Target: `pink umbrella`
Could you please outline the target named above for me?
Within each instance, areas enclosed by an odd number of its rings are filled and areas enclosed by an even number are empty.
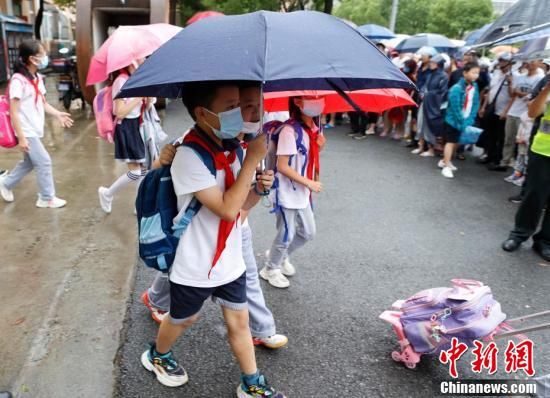
[[[346,92],[349,96],[362,110],[367,112],[382,113],[387,110],[397,107],[410,106],[416,106],[416,104],[407,92],[402,89],[366,89],[364,90]],[[305,90],[307,91],[300,91],[272,92],[264,93],[264,108],[267,112],[288,111],[288,98],[294,96],[324,96],[325,100],[325,107],[323,113],[343,112],[354,111],[354,109],[347,101],[334,91]]]
[[[110,73],[128,66],[134,61],[149,56],[161,46],[179,32],[181,28],[168,24],[154,24],[150,25],[122,26],[116,29],[93,56],[90,65],[87,78],[87,85],[90,85],[102,82],[108,79]]]
[[[201,11],[203,12],[198,12],[193,15],[186,23],[186,25],[190,25],[198,21],[206,18],[213,17],[224,16],[224,14],[220,12],[214,11]]]

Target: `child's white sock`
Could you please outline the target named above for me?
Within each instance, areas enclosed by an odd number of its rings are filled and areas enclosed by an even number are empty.
[[[122,175],[108,188],[107,195],[113,197],[115,193],[125,186],[133,182],[138,182],[143,178],[141,170],[131,170],[126,173]]]

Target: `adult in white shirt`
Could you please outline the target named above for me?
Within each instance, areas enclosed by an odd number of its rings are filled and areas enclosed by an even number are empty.
[[[521,115],[528,111],[529,95],[539,82],[544,77],[544,73],[541,68],[541,63],[538,59],[527,63],[526,68],[528,73],[524,74],[514,74],[512,80],[512,96],[513,100],[508,110],[506,119],[505,130],[505,138],[502,155],[501,166],[506,168],[515,166],[515,156],[516,138],[521,122]]]
[[[512,54],[508,52],[499,55],[497,67],[492,73],[489,92],[483,97],[479,113],[480,117],[483,118],[483,123],[484,131],[477,144],[486,151],[479,159],[479,163],[489,163],[491,167],[495,166],[499,166],[502,155],[502,150],[504,143],[504,135],[506,114],[506,110],[511,100],[511,82]]]
[[[9,174],[0,177],[0,194],[7,203],[15,200],[12,190],[33,168],[36,172],[39,191],[36,206],[40,208],[58,208],[66,205],[66,201],[56,196],[52,169],[52,161],[41,140],[44,135],[45,112],[56,117],[63,127],[71,127],[73,123],[70,114],[59,111],[45,101],[46,91],[42,76],[37,71],[48,66],[48,56],[42,44],[38,40],[30,39],[22,42],[19,47],[19,62],[9,84],[10,114],[11,122],[18,139],[18,145],[23,154],[23,158]]]

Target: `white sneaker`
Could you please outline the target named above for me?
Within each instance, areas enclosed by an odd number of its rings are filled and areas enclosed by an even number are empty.
[[[274,334],[276,335],[270,336],[265,338],[253,337],[253,344],[257,346],[264,346],[271,349],[277,349],[286,346],[288,342],[288,338],[284,335],[278,334]]]
[[[448,168],[447,166],[443,168],[441,172],[444,177],[452,179],[453,178],[454,178],[453,170],[449,167]]]
[[[294,266],[290,263],[288,258],[286,258],[283,262],[281,269],[282,274],[286,276],[293,276],[296,274],[296,270]]]
[[[290,262],[288,258],[285,258],[281,267],[281,271],[283,275],[288,276],[293,276],[297,273],[295,268]],[[270,251],[268,248],[265,253],[266,258],[268,258],[268,260],[270,255]]]
[[[422,149],[418,148],[417,148],[413,150],[412,149],[411,154],[416,154],[414,155],[420,154],[422,153]]]
[[[266,266],[259,273],[262,278],[267,281],[271,285],[278,288],[289,288],[290,283],[286,277],[282,273],[281,269],[270,269]]]
[[[525,177],[523,176],[518,178],[517,178],[512,181],[513,184],[519,187],[522,187],[525,181]]]
[[[504,177],[504,181],[509,183],[513,183],[516,178],[516,176],[515,172],[513,173],[509,176],[505,178]]]
[[[429,151],[425,151],[420,154],[421,157],[434,157],[435,155],[435,154]]]
[[[41,208],[59,208],[64,207],[67,203],[67,201],[59,198],[55,197],[50,200],[44,200],[40,198],[38,199],[36,203],[36,207]]]
[[[13,191],[10,190],[5,187],[4,182],[4,181],[7,176],[7,171],[0,176],[0,194],[4,200],[4,201],[9,202],[13,202],[14,198]]]
[[[108,214],[111,213],[113,197],[109,196],[107,192],[109,188],[103,187],[99,187],[98,192],[100,204],[104,212]]]
[[[376,133],[375,129],[376,128],[372,127],[370,128],[366,131],[366,135],[375,135]]]
[[[446,166],[444,161],[442,158],[438,163],[438,167],[442,169]],[[456,167],[451,163],[450,162],[449,167],[450,167],[452,171],[456,171],[459,169]]]

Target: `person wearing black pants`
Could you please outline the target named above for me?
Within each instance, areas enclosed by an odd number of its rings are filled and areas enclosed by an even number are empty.
[[[535,90],[536,98],[529,104],[529,117],[538,117],[538,128],[530,148],[524,196],[516,214],[515,225],[508,238],[502,245],[503,250],[511,252],[517,250],[523,242],[533,235],[533,249],[546,261],[550,261],[550,107],[545,103],[550,96],[550,80],[547,76]],[[534,235],[541,217],[543,217],[539,232]],[[542,216],[545,206],[547,212]],[[540,117],[545,111],[544,116]]]
[[[498,64],[491,79],[488,93],[485,95],[480,108],[480,116],[482,119],[482,126],[484,130],[477,144],[485,150],[485,154],[479,159],[479,163],[489,163],[492,170],[499,166],[502,158],[502,152],[504,144],[505,134],[506,113],[511,103],[511,88],[510,84],[511,80],[512,54],[507,52],[500,55],[498,60]],[[505,167],[502,171],[506,171]]]

